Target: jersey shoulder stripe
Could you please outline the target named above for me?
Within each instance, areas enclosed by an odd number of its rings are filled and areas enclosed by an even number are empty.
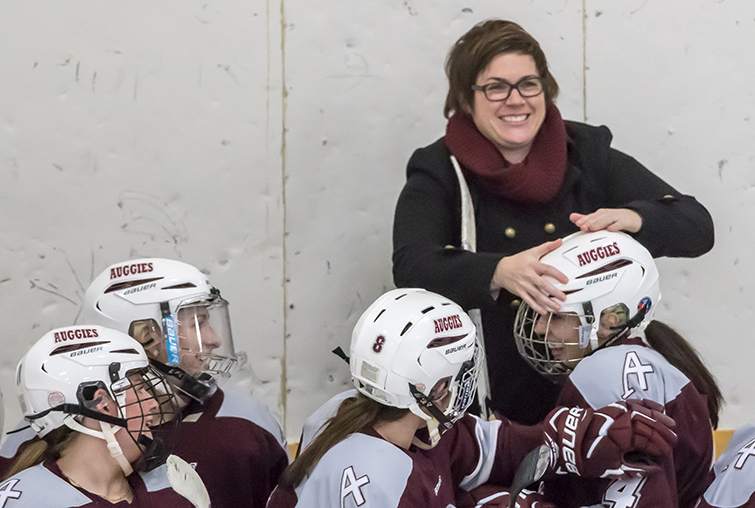
[[[319,433],[325,423],[336,414],[338,409],[343,401],[350,397],[356,397],[357,393],[357,389],[351,389],[337,394],[328,400],[306,419],[302,428],[302,436],[300,446],[302,450],[310,444]]]
[[[726,448],[714,465],[715,479],[705,493],[704,498],[709,505],[719,507],[737,507],[744,506],[752,497],[755,492],[755,425],[746,425],[735,432]]]
[[[88,504],[93,501],[67,482],[53,473],[41,464],[39,464],[18,473],[0,484],[0,508],[74,508]]]
[[[282,430],[278,422],[266,406],[250,395],[235,389],[225,390],[223,390],[224,397],[223,401],[216,415],[217,418],[228,417],[233,417],[245,419],[257,425],[274,436],[275,438],[284,449],[286,448],[286,440]]]
[[[472,418],[474,421],[474,431],[477,444],[479,457],[475,470],[463,478],[460,487],[468,491],[473,489],[487,482],[489,478],[495,462],[495,458],[498,445],[498,437],[502,421],[500,420],[488,421],[472,415],[466,415],[465,418]]]
[[[12,434],[8,434],[7,438],[0,448],[0,457],[7,458],[12,458],[15,456],[21,445],[29,441],[35,437],[36,433],[32,430],[27,421],[23,420],[14,428],[17,430],[27,426],[24,430],[21,430]]]

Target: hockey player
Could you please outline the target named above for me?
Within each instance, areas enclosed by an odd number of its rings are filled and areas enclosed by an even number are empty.
[[[675,437],[668,427],[669,419],[638,404],[630,411],[623,403],[599,411],[561,408],[554,411],[548,424],[541,427],[523,427],[507,421],[485,421],[464,413],[474,397],[479,360],[474,324],[458,305],[439,295],[418,289],[399,289],[384,294],[365,311],[354,329],[350,351],[350,369],[358,396],[346,399],[328,424],[286,471],[268,503],[268,508],[308,507],[327,508],[385,508],[410,507],[445,508],[455,505],[457,492],[470,490],[489,480],[510,484],[517,466],[528,451],[546,442],[550,447],[550,467],[589,476],[621,473],[626,464],[622,462],[623,452],[635,449],[649,451],[652,455],[668,453]],[[529,493],[527,503],[539,499],[537,493]]]
[[[660,299],[658,272],[652,257],[642,245],[626,234],[603,231],[592,233],[577,233],[564,239],[562,246],[542,258],[540,262],[553,266],[568,277],[568,284],[553,283],[567,295],[559,314],[538,315],[526,304],[520,307],[515,325],[515,336],[520,353],[540,373],[555,382],[564,384],[558,404],[595,409],[617,400],[650,399],[665,406],[667,414],[676,421],[675,433],[680,437],[673,456],[654,469],[622,479],[593,481],[571,477],[546,482],[546,496],[564,508],[604,503],[608,506],[676,506],[692,508],[707,484],[713,449],[711,426],[717,425],[721,396],[713,378],[690,345],[670,327],[651,319]]]
[[[206,484],[213,508],[263,507],[288,463],[285,438],[277,422],[265,406],[249,395],[236,390],[222,390],[217,385],[230,376],[238,360],[234,351],[227,303],[199,270],[185,263],[164,259],[139,259],[110,266],[95,279],[86,292],[82,319],[126,331],[143,345],[154,366],[164,372],[176,390],[183,407],[176,454],[193,465]]]
[[[249,395],[236,390],[222,390],[217,385],[230,376],[237,361],[234,351],[227,303],[199,270],[182,262],[164,259],[139,259],[109,266],[93,281],[86,293],[80,321],[100,324],[128,333],[143,345],[152,364],[165,374],[178,395],[183,417],[175,453],[193,465],[206,484],[214,508],[263,507],[288,462],[285,439],[277,422],[265,406]],[[23,448],[23,435],[11,435],[0,451],[0,455],[10,457]]]
[[[698,506],[700,508],[755,508],[755,426],[747,425],[737,430],[733,435],[728,445],[719,457],[714,467],[715,479],[705,493]]]
[[[168,476],[149,474],[143,477],[131,472],[159,465],[165,459],[163,441],[156,435],[171,428],[178,415],[174,397],[164,378],[150,367],[144,350],[137,342],[123,333],[97,326],[77,326],[51,330],[31,348],[18,364],[16,378],[24,417],[37,435],[25,448],[11,470],[11,476],[0,484],[0,506],[7,508],[127,507],[138,508],[165,506],[190,508],[192,504],[173,490],[165,481]]]

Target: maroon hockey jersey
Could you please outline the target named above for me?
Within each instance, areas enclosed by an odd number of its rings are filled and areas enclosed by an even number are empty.
[[[705,493],[698,508],[755,508],[755,426],[749,425],[736,430],[727,447],[717,460],[714,467],[715,479]]]
[[[92,493],[73,485],[62,473],[55,462],[47,462],[22,471],[0,484],[0,508],[121,508],[193,508],[192,504],[173,490],[168,483],[165,466],[147,474],[145,478],[133,473],[127,478],[134,495],[132,503],[124,501],[113,503]]]
[[[204,406],[198,404],[187,407],[184,418],[179,428],[178,442],[175,453],[193,466],[206,485],[213,508],[263,508],[288,463],[285,438],[277,422],[265,406],[249,395],[235,390],[218,390]]]
[[[676,421],[675,431],[679,438],[672,456],[657,467],[649,468],[645,473],[619,480],[591,480],[570,475],[546,481],[546,497],[562,508],[578,507],[603,503],[608,506],[665,507],[693,508],[709,482],[713,447],[712,432],[705,397],[699,393],[688,379],[657,352],[645,346],[639,338],[630,338],[598,351],[581,361],[569,377],[559,397],[558,405],[583,407],[596,409],[618,400],[635,399],[649,399],[664,405],[667,413]]]
[[[455,498],[460,489],[468,491],[488,481],[500,484],[509,484],[519,463],[528,452],[542,443],[542,428],[525,427],[506,421],[484,421],[466,414],[442,438],[437,446],[429,451],[413,447],[405,450],[384,440],[371,428],[351,435],[330,449],[320,460],[310,476],[293,491],[277,488],[268,503],[268,508],[310,507],[315,508],[407,508],[411,507],[444,508],[455,505]]]

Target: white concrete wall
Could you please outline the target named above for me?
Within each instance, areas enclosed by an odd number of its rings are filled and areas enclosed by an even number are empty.
[[[696,195],[711,211],[717,224],[717,247],[699,260],[661,260],[664,296],[660,317],[681,329],[707,359],[729,399],[721,425],[729,429],[755,419],[755,398],[749,366],[755,347],[749,337],[755,277],[748,254],[755,213],[755,101],[755,3],[718,0],[480,0],[286,1],[192,0],[153,2],[9,0],[0,3],[0,287],[0,387],[5,393],[7,427],[21,416],[14,397],[13,369],[25,350],[47,330],[74,322],[85,287],[106,265],[135,256],[176,257],[204,269],[230,302],[236,346],[250,354],[254,391],[283,419],[290,439],[297,439],[302,420],[321,403],[347,385],[348,367],[329,350],[349,344],[351,327],[367,305],[391,284],[391,217],[410,153],[443,134],[442,106],[446,88],[442,67],[449,46],[474,23],[492,16],[520,21],[541,42],[562,89],[558,104],[566,118],[606,124],[613,129],[616,146],[630,153],[682,191]]]

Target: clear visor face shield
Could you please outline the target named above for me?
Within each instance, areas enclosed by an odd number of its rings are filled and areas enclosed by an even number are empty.
[[[590,315],[580,315],[572,312],[542,315],[537,313],[527,303],[522,303],[518,311],[514,326],[514,335],[519,353],[536,371],[553,382],[561,384],[576,366],[590,350],[590,340],[595,318]]]
[[[199,300],[182,301],[171,315],[163,316],[163,325],[166,337],[167,361],[168,366],[179,366],[190,375],[202,381],[212,381],[219,384],[231,376],[238,362],[234,349],[227,302],[218,295],[211,295],[210,297]]]

